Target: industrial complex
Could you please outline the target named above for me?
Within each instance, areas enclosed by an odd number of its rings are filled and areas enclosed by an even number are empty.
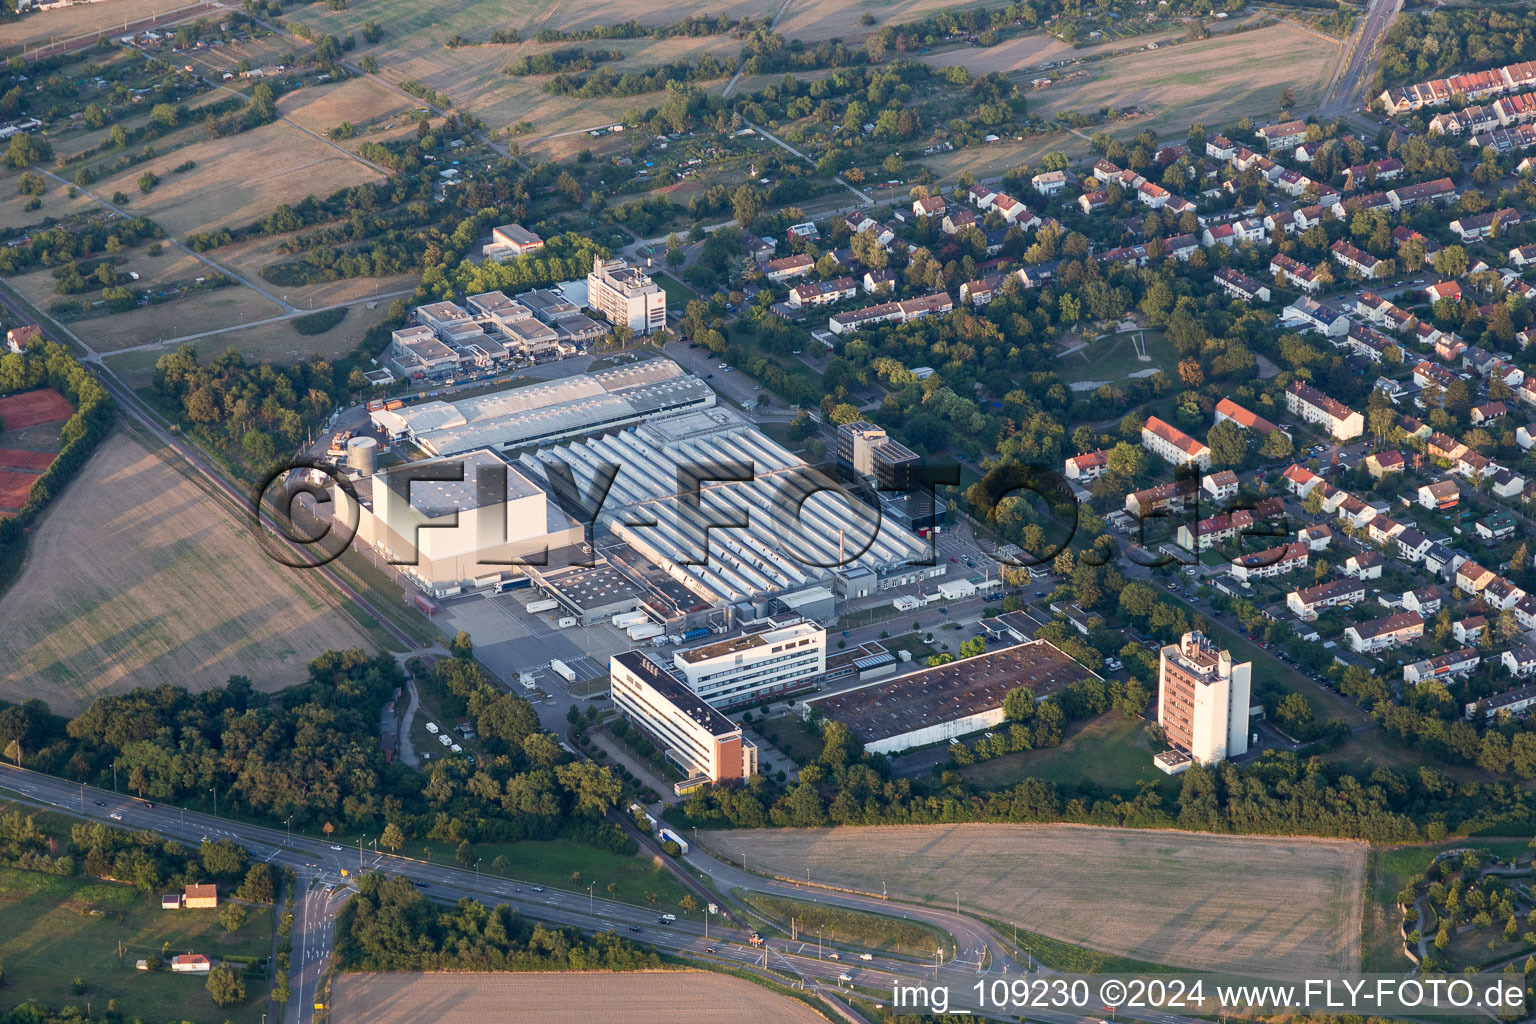
[[[483,448],[507,451],[630,424],[663,413],[714,406],[716,394],[701,380],[667,359],[652,359],[623,367],[451,401],[435,400],[394,408],[379,407],[370,412],[374,423],[392,439],[408,440],[429,455],[452,455]]]
[[[1021,688],[1030,690],[1038,701],[1075,683],[1099,677],[1046,640],[1036,640],[804,701],[803,712],[808,719],[819,717],[844,724],[868,751],[887,754],[953,740],[970,733],[1000,725],[1004,720],[1004,702],[1009,692]]]

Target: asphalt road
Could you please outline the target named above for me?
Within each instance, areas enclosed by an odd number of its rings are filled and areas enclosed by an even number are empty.
[[[1370,0],[1369,8],[1359,29],[1344,71],[1320,111],[1326,116],[1334,116],[1345,113],[1360,103],[1368,103],[1368,98],[1356,96],[1368,82],[1380,44],[1388,28],[1403,5],[1403,0]]]
[[[243,845],[255,859],[295,870],[303,895],[296,902],[290,1002],[286,1024],[306,1024],[313,1015],[315,987],[330,963],[334,916],[351,892],[349,877],[360,871],[381,871],[412,878],[431,899],[450,904],[465,896],[506,904],[529,918],[596,931],[612,929],[634,940],[674,954],[741,967],[791,974],[809,991],[822,995],[850,1021],[862,1020],[836,997],[844,984],[888,993],[894,984],[944,983],[958,999],[973,991],[976,980],[1020,977],[1021,970],[1004,940],[970,917],[944,910],[851,893],[807,889],[796,884],[758,877],[696,850],[682,861],[687,873],[708,875],[721,892],[742,888],[911,917],[952,933],[961,954],[941,964],[882,953],[864,961],[856,948],[808,943],[775,939],[758,948],[749,943],[749,934],[721,915],[715,922],[659,921],[657,911],[596,897],[591,893],[542,888],[523,881],[375,852],[367,841],[351,847],[159,804],[0,764],[0,790],[72,816],[155,832],[190,845],[226,838]],[[1097,1020],[1096,1012],[1031,1010],[1030,1017],[1055,1024]],[[1152,1024],[1195,1024],[1188,1019],[1150,1012],[1137,1018]],[[841,959],[826,956],[836,949]]]

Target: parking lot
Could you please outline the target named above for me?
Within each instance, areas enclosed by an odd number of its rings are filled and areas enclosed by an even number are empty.
[[[624,633],[606,624],[587,627],[578,626],[561,629],[553,624],[553,614],[529,614],[524,608],[527,598],[515,592],[501,595],[478,595],[444,602],[441,623],[450,634],[464,629],[473,638],[476,657],[508,685],[515,688],[519,672],[531,672],[541,690],[552,694],[566,691],[568,684],[549,669],[550,660],[559,659],[572,668],[580,681],[606,676],[608,656],[632,647]]]

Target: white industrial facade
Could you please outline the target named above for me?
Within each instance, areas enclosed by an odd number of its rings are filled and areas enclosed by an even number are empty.
[[[675,671],[693,691],[717,707],[742,706],[805,688],[826,670],[826,630],[813,622],[803,620],[781,624],[772,623],[734,637],[674,652]]]
[[[563,513],[532,480],[490,452],[482,451],[459,457],[408,464],[353,482],[360,501],[355,504],[340,485],[332,490],[334,516],[343,523],[355,513],[358,537],[429,593],[444,597],[509,572],[522,571],[518,563],[545,564],[555,553],[583,542],[582,527]],[[429,480],[427,476],[462,477],[458,480]]]

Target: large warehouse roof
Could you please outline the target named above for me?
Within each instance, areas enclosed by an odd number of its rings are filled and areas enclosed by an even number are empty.
[[[796,522],[796,483],[819,478],[805,463],[732,412],[718,407],[659,417],[618,432],[523,455],[519,464],[538,480],[548,462],[563,461],[570,466],[580,494],[592,493],[593,481],[604,464],[620,467],[602,509],[600,525],[708,603],[733,603],[824,583],[839,564],[876,571],[922,562],[931,555],[923,541],[854,498],[821,490],[802,502]],[[753,481],[703,483],[697,505],[678,497],[680,466],[738,461],[753,466]],[[726,527],[709,524],[745,520],[746,526]]]
[[[1039,640],[921,670],[900,677],[808,701],[828,719],[843,723],[860,741],[868,744],[1001,707],[1008,693],[1017,687],[1029,688],[1038,699],[1095,674],[1047,641]]]
[[[448,455],[489,447],[512,449],[626,424],[662,412],[714,405],[714,393],[701,379],[689,374],[669,359],[652,359],[619,368],[452,401],[433,401],[372,413],[374,421],[392,435],[410,437],[431,454]]]

